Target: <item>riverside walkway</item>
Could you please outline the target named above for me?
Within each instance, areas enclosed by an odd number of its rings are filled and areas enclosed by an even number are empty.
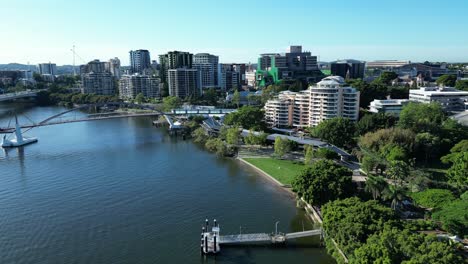
[[[38,92],[43,91],[41,90],[26,90],[28,91],[23,91],[19,92],[11,93],[0,94],[0,102],[5,101],[16,100],[16,99],[32,97],[36,97]]]

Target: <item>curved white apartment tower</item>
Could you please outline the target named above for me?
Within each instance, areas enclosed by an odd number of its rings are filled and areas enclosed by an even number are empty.
[[[281,93],[274,99],[268,101],[265,106],[265,118],[268,124],[272,127],[292,127],[303,128],[318,125],[321,121],[337,117],[343,117],[357,122],[359,115],[359,91],[354,88],[346,86],[343,78],[338,76],[331,76],[325,78],[320,82],[306,90],[296,93],[286,91]]]
[[[309,126],[315,126],[324,120],[336,117],[343,117],[357,122],[359,115],[359,92],[357,89],[350,87],[346,87],[343,78],[338,76],[330,76],[325,78],[315,86],[311,86],[307,91],[309,98]]]

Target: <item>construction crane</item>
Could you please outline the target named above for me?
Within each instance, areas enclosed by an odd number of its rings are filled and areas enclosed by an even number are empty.
[[[73,54],[73,71],[75,76],[76,76],[76,72],[75,57],[77,57],[84,63],[86,63],[86,61],[77,54],[75,49],[75,45],[74,44],[71,50],[70,50]]]

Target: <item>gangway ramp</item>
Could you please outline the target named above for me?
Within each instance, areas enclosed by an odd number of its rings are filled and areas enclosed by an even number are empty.
[[[321,229],[317,229],[315,230],[311,230],[299,232],[291,233],[289,233],[285,235],[286,239],[292,239],[306,237],[320,235],[322,235],[322,231]]]

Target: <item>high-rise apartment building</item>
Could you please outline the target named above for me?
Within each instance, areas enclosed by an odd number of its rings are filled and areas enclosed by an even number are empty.
[[[220,82],[220,86],[223,91],[230,91],[235,90],[239,88],[241,84],[240,79],[240,73],[235,69],[233,64],[221,64],[221,72],[220,77],[221,75]]]
[[[93,60],[84,65],[81,65],[80,68],[80,72],[81,74],[94,73],[98,73],[109,72],[106,65],[107,64],[106,62],[102,62],[98,60]]]
[[[133,75],[123,75],[119,81],[119,94],[122,99],[134,99],[140,92],[144,96],[148,98],[159,98],[161,94],[160,93],[160,82],[159,78],[155,78],[150,76],[144,75],[135,74]]]
[[[233,70],[238,73],[239,83],[241,85],[247,85],[246,72],[246,64],[240,63],[233,63],[232,66]]]
[[[133,50],[129,52],[130,56],[130,65],[132,73],[143,73],[144,70],[150,68],[151,66],[150,52],[147,50],[139,49],[141,50]]]
[[[91,72],[81,75],[82,85],[82,93],[90,94],[105,95],[114,95],[116,91],[114,77],[108,72]]]
[[[217,56],[206,53],[200,53],[193,56],[193,68],[198,70],[200,72],[202,88],[219,87],[219,57]]]
[[[264,108],[265,110],[265,119],[266,123],[270,126],[279,128],[284,127],[292,127],[294,119],[293,117],[294,113],[295,101],[296,93],[288,91],[284,91],[279,94],[277,98],[273,99],[267,101]]]
[[[339,76],[331,76],[325,78],[316,85],[309,88],[306,92],[309,96],[309,126],[315,126],[324,120],[330,119],[336,117],[343,117],[354,121],[358,121],[359,115],[359,91],[355,88],[345,86],[345,82],[343,78]]]
[[[57,64],[53,63],[48,62],[50,63],[42,63],[38,64],[38,66],[39,74],[44,75],[44,74],[53,75],[57,75],[57,70],[56,65]]]
[[[324,120],[330,119],[336,117],[343,117],[354,121],[358,121],[359,111],[359,91],[354,88],[345,86],[344,78],[338,76],[331,76],[325,78],[314,86],[309,87],[307,90],[297,93],[293,93],[288,91],[281,93],[274,99],[268,101],[265,106],[265,112],[266,122],[273,127],[290,127],[292,126],[301,128],[315,126]]]
[[[161,80],[166,81],[167,81],[167,74],[168,70],[175,69],[183,68],[190,69],[192,68],[193,58],[193,54],[192,54],[188,52],[177,51],[173,51],[159,56],[160,60],[159,65],[160,63],[160,72]]]
[[[80,68],[82,85],[81,89],[82,93],[90,94],[105,95],[113,95],[116,91],[115,78],[109,70],[108,63],[97,60],[94,60],[85,65],[81,65]]]
[[[121,67],[120,60],[116,57],[114,58],[109,60],[105,65],[105,67],[106,71],[110,72],[116,79],[120,79],[121,75],[120,65]]]
[[[197,96],[201,95],[201,80],[199,71],[197,69],[180,68],[176,69],[169,69],[167,72],[168,78],[169,96],[175,96],[181,98],[185,98],[191,96]]]

